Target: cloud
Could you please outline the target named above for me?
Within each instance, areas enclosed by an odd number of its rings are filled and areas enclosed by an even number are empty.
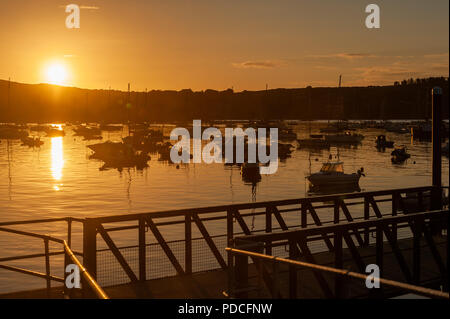
[[[448,52],[446,53],[430,54],[424,55],[425,58],[447,58],[448,60],[449,54]]]
[[[247,61],[239,63],[232,63],[233,66],[237,68],[246,68],[265,69],[270,69],[275,68],[281,65],[281,63],[267,60],[268,61]]]
[[[79,7],[80,9],[89,10],[98,10],[101,8],[97,6],[81,5]],[[66,8],[66,5],[61,5],[58,7],[62,8]]]
[[[80,9],[93,10],[98,10],[101,8],[97,6],[82,6],[84,5],[80,6]]]
[[[311,55],[307,56],[307,58],[320,59],[333,59],[337,58],[341,59],[352,60],[366,58],[373,58],[378,56],[372,54],[366,53],[332,53],[334,54],[318,55]]]
[[[407,68],[392,66],[373,66],[371,67],[356,68],[355,70],[362,72],[362,75],[366,80],[382,78],[382,79],[394,77],[411,76],[415,74],[420,73]]]

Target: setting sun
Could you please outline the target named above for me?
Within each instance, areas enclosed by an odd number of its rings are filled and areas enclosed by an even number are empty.
[[[66,66],[60,63],[53,63],[49,65],[48,65],[45,70],[45,79],[47,83],[59,85],[64,85],[66,80],[67,80],[67,71]]]

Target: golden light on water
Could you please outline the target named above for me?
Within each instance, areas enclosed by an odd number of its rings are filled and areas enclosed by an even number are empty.
[[[64,166],[63,149],[63,138],[61,137],[55,137],[51,139],[51,168],[52,176],[55,182],[61,181],[62,177],[62,170]],[[62,184],[55,184],[53,188],[57,191],[59,191]]]

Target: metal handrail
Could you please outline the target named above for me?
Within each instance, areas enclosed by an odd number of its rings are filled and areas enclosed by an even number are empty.
[[[65,240],[63,242],[65,252],[68,257],[73,263],[77,265],[80,270],[80,273],[84,280],[84,281],[92,290],[99,299],[109,299],[108,295],[105,292],[100,286],[92,277],[89,273],[81,263],[72,251]]]
[[[50,282],[53,281],[65,283],[65,279],[60,277],[51,275],[50,270],[50,261],[48,257],[63,254],[76,265],[80,269],[80,273],[86,283],[99,299],[110,299],[103,290],[87,271],[75,255],[75,254],[82,255],[82,254],[72,251],[67,241],[53,236],[46,235],[25,231],[2,227],[0,227],[0,232],[4,232],[41,239],[44,240],[45,249],[45,253],[41,254],[35,254],[18,256],[1,258],[0,261],[9,261],[23,259],[42,257],[46,257],[46,273],[43,273],[18,267],[0,264],[0,268],[3,269],[45,279],[47,280],[47,291],[50,295]],[[66,221],[69,223],[74,219],[70,218],[59,218],[44,220],[37,220],[17,222],[9,222],[3,223],[0,225],[13,225],[37,223],[50,222]],[[57,252],[49,252],[49,242],[53,242],[61,244],[64,246],[64,250]],[[69,228],[69,240],[70,238],[70,226]]]
[[[296,198],[283,200],[267,201],[252,203],[244,203],[228,205],[224,205],[193,208],[186,208],[174,210],[159,211],[108,216],[88,218],[85,219],[99,223],[110,223],[132,221],[138,220],[143,217],[148,216],[152,218],[163,218],[184,216],[193,212],[197,214],[215,213],[224,212],[230,210],[241,210],[261,208],[266,208],[269,206],[278,206],[297,205],[305,201],[312,203],[323,202],[332,202],[336,200],[364,198],[366,196],[387,196],[396,193],[414,193],[434,190],[434,186],[423,186],[421,187],[417,187],[397,189],[373,191],[354,193],[347,193],[330,195],[316,196],[300,198]]]
[[[227,247],[226,251],[232,254],[238,254],[265,260],[275,263],[275,262],[282,263],[299,267],[303,267],[311,269],[335,274],[340,276],[353,278],[363,280],[367,280],[367,275],[343,269],[339,269],[331,267],[299,261],[282,258],[249,251]],[[422,287],[382,278],[378,278],[380,283],[386,285],[396,288],[398,288],[413,292],[430,297],[446,299],[450,299],[450,294],[436,290]]]

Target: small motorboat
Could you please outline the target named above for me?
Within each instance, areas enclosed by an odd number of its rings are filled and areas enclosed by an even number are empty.
[[[396,164],[404,162],[406,159],[410,158],[410,153],[409,155],[406,151],[406,147],[404,146],[398,146],[400,147],[396,147],[391,153],[391,159],[392,163]]]
[[[394,142],[392,141],[387,141],[385,135],[379,135],[376,139],[376,147],[379,148],[393,148],[394,146]]]
[[[331,162],[333,161],[329,161],[324,163],[320,171],[309,176],[307,178],[314,188],[334,188],[339,189],[339,187],[343,187],[347,188],[351,186],[351,187],[359,188],[359,180],[361,176],[365,176],[364,173],[364,169],[362,168],[355,173],[349,174],[344,173],[343,162],[339,161]]]

